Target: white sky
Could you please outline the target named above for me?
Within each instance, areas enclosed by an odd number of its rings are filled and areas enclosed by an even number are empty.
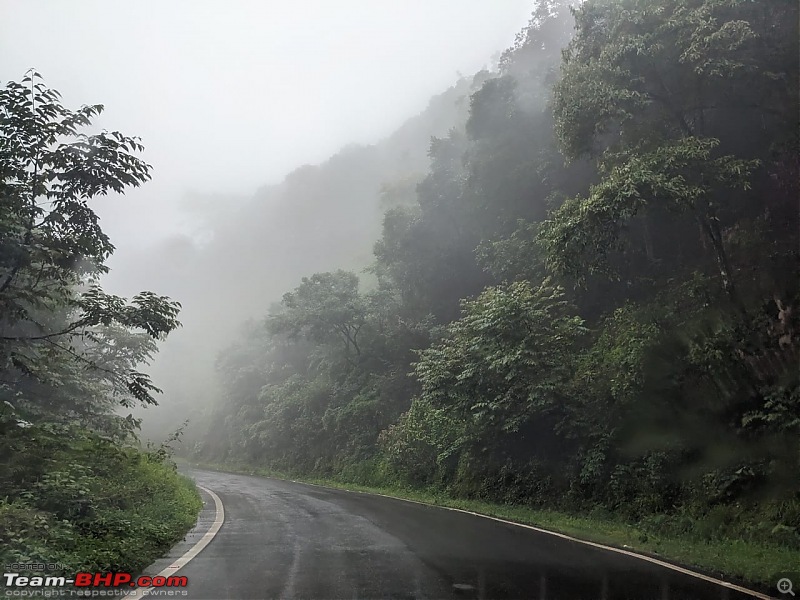
[[[191,216],[182,206],[189,190],[249,195],[263,184],[276,182],[298,165],[322,161],[348,142],[373,142],[392,132],[403,120],[423,109],[429,97],[452,84],[459,72],[470,75],[491,62],[491,57],[511,44],[533,10],[533,0],[303,0],[281,1],[139,0],[132,2],[104,0],[0,0],[0,80],[20,79],[29,67],[36,67],[48,85],[61,91],[68,106],[102,102],[107,108],[98,125],[141,137],[146,148],[145,159],[155,167],[153,181],[122,199],[114,198],[95,206],[120,254],[128,255],[168,235],[191,228]]]

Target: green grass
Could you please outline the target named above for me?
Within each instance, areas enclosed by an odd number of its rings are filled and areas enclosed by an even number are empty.
[[[589,515],[578,515],[552,510],[545,510],[450,497],[439,490],[416,489],[401,485],[367,486],[320,477],[304,476],[242,465],[199,464],[195,466],[223,471],[241,473],[314,484],[346,490],[380,494],[441,506],[450,507],[530,525],[582,539],[649,555],[714,576],[751,586],[762,587],[774,584],[773,575],[778,572],[796,571],[800,562],[800,551],[781,546],[735,539],[713,540],[700,539],[690,532],[683,535],[656,533],[641,524],[626,522],[607,514]]]

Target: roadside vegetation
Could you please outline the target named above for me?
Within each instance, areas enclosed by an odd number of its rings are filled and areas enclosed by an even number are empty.
[[[35,469],[28,468],[4,489],[7,498],[0,503],[0,560],[2,564],[23,563],[53,563],[64,566],[63,570],[49,570],[47,575],[73,574],[77,571],[138,572],[162,555],[195,524],[201,503],[193,482],[179,475],[159,450],[143,452],[133,447],[124,447],[89,431],[73,426],[48,425],[27,427],[23,435],[13,435],[14,447],[24,451],[25,460],[16,457],[17,466],[35,464]]]
[[[142,450],[135,434],[139,423],[124,411],[140,404],[155,404],[158,387],[138,368],[152,357],[159,341],[178,326],[179,303],[145,291],[128,300],[103,292],[98,278],[108,270],[104,263],[115,247],[101,229],[89,202],[148,181],[150,167],[135,156],[142,148],[138,140],[113,131],[90,135],[81,133],[103,109],[98,105],[71,110],[61,105],[59,93],[46,87],[38,74],[32,72],[20,82],[10,82],[0,90],[0,564],[27,563],[63,565],[62,574],[84,571],[139,571],[190,530],[202,505],[193,483],[179,476],[170,460],[169,444]]]
[[[381,201],[388,207],[372,264],[362,276],[345,270],[309,274],[258,322],[249,324],[238,342],[220,352],[217,369],[224,395],[188,448],[191,459],[424,494],[596,538],[628,544],[753,581],[766,581],[779,566],[795,565],[800,551],[800,370],[798,250],[798,4],[793,0],[587,0],[571,11],[566,1],[539,1],[531,20],[493,70],[475,75],[466,118],[447,135],[431,140],[429,171],[413,185],[388,182]]]

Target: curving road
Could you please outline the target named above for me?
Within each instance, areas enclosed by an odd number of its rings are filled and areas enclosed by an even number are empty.
[[[425,598],[524,598],[576,600],[619,599],[737,599],[751,596],[637,559],[508,524],[463,513],[367,494],[362,494],[264,478],[191,469],[190,475],[221,498],[225,513],[224,524],[207,547],[178,571],[189,579],[187,598],[214,600],[230,599],[359,598],[414,599]],[[196,529],[163,560],[148,568],[148,574],[170,568],[207,531],[214,518],[214,502],[204,493],[206,505]]]

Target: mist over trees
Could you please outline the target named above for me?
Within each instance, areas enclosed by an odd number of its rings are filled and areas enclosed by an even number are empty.
[[[567,1],[539,2],[529,24],[492,71],[477,74],[458,118],[429,142],[428,161],[404,170],[401,156],[382,154],[379,148],[352,149],[364,162],[394,161],[391,181],[365,181],[365,203],[359,206],[312,186],[314,167],[297,170],[285,183],[299,199],[278,209],[288,227],[294,214],[321,236],[314,247],[339,261],[327,268],[296,272],[283,297],[264,299],[263,317],[250,321],[236,342],[218,352],[217,370],[222,396],[190,439],[190,456],[207,462],[257,465],[290,472],[325,475],[363,483],[432,486],[460,496],[579,510],[602,508],[664,530],[685,531],[706,518],[715,521],[702,535],[800,547],[798,338],[798,6],[791,0],[588,0],[571,10]],[[372,260],[362,271],[356,247],[374,227],[374,211],[383,211],[382,231],[376,232]],[[345,152],[323,167],[348,177]],[[307,239],[274,250],[293,257]]]
[[[416,205],[416,184],[423,179],[431,162],[427,154],[431,136],[442,136],[467,117],[470,93],[478,87],[485,73],[462,79],[431,100],[424,111],[402,124],[393,134],[371,146],[349,145],[320,165],[305,165],[294,170],[280,183],[264,186],[249,199],[233,199],[221,194],[203,198],[198,217],[200,233],[195,240],[179,235],[152,249],[135,269],[147,269],[153,264],[159,265],[153,285],[181,300],[183,328],[175,332],[163,346],[151,372],[165,391],[165,401],[158,407],[135,413],[143,419],[143,434],[155,440],[163,439],[190,414],[195,416],[219,398],[220,391],[214,365],[218,351],[236,339],[245,319],[260,319],[272,303],[279,302],[284,292],[299,284],[303,276],[343,268],[360,272],[373,261],[373,244],[381,235],[384,210]],[[192,419],[186,434],[192,434],[199,425],[197,417]],[[190,206],[199,202],[196,194],[186,199]],[[363,280],[375,282],[375,276],[360,273]],[[125,264],[125,273],[135,268]]]

